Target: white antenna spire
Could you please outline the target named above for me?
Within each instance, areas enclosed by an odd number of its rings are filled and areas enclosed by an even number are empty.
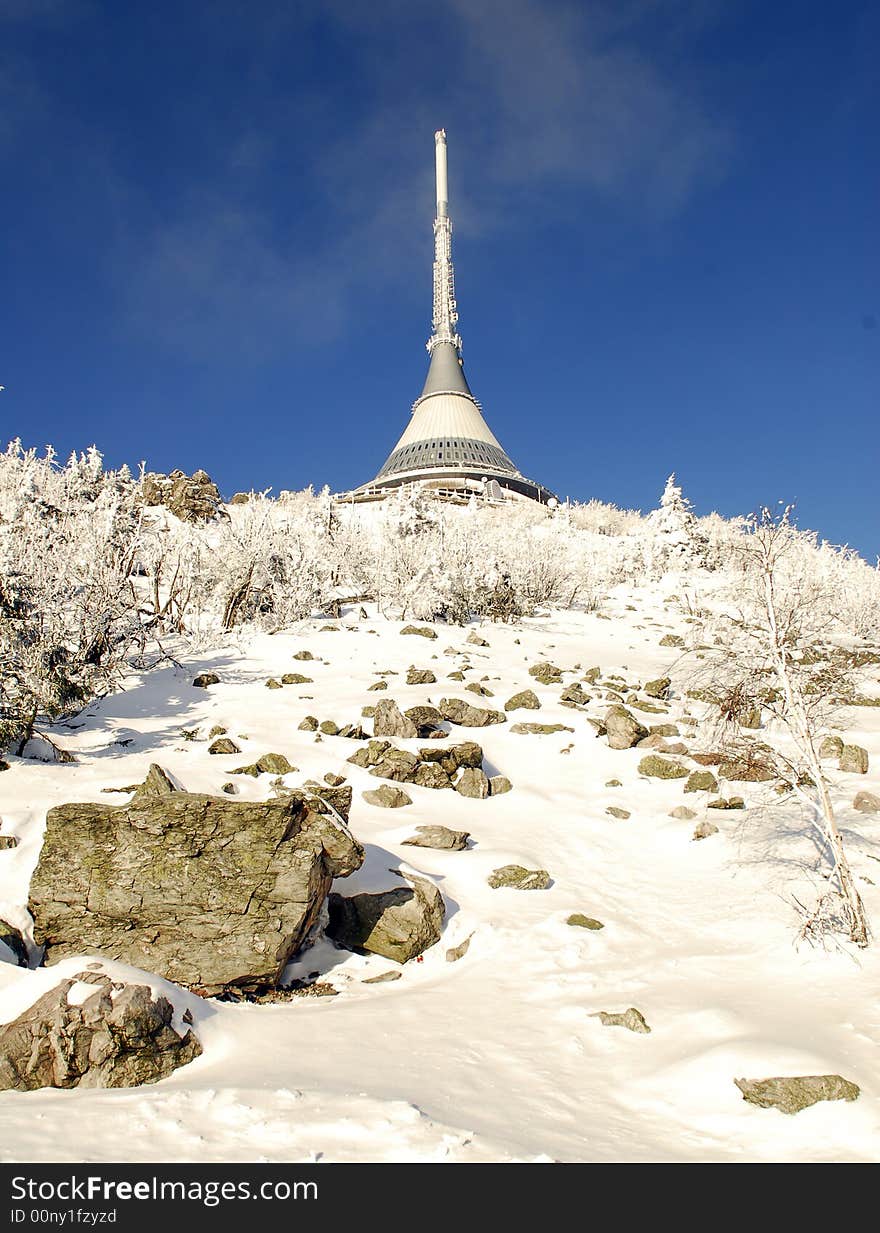
[[[454,287],[454,275],[451,253],[452,225],[448,210],[447,149],[445,129],[435,131],[436,201],[436,215],[434,223],[435,253],[433,269],[433,333],[426,345],[430,354],[439,343],[451,343],[460,353],[462,340],[455,330],[458,318]]]

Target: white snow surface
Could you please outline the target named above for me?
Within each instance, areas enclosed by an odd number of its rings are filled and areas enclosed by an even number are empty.
[[[138,783],[156,761],[189,791],[218,793],[233,767],[275,750],[300,769],[286,783],[343,773],[355,788],[350,828],[368,849],[364,869],[334,887],[344,894],[399,885],[393,867],[427,876],[441,889],[448,908],[443,938],[416,964],[353,955],[322,940],[293,965],[290,976],[318,972],[340,995],[265,1006],[207,1002],[160,979],[108,961],[104,971],[148,982],[192,1015],[205,1053],[157,1085],[125,1090],[0,1092],[0,1161],[870,1161],[880,1157],[880,949],[798,946],[793,894],[807,901],[815,890],[817,855],[798,805],[770,802],[757,783],[730,785],[749,805],[745,812],[705,810],[706,794],[683,796],[682,781],[648,780],[636,773],[643,750],[611,751],[579,711],[559,705],[560,685],[542,686],[527,669],[545,658],[563,669],[566,685],[595,665],[639,682],[668,673],[677,687],[670,715],[639,714],[645,724],[677,720],[686,708],[675,650],[658,644],[670,629],[692,640],[692,629],[663,582],[615,591],[600,614],[567,611],[479,629],[489,648],[466,644],[468,630],[436,624],[437,640],[399,635],[402,624],[352,610],[328,632],[319,618],[275,636],[259,635],[148,673],[50,733],[77,761],[65,764],[16,759],[0,779],[0,829],[21,841],[0,855],[0,918],[27,929],[27,891],[49,807],[66,801],[125,802],[101,790]],[[356,723],[364,706],[392,696],[404,707],[451,695],[496,708],[524,687],[536,690],[543,709],[511,713],[507,725],[453,730],[450,740],[476,739],[484,748],[487,772],[508,775],[513,791],[484,801],[406,784],[414,804],[398,811],[369,806],[360,794],[378,780],[346,761],[359,743],[297,730],[304,715]],[[856,789],[880,791],[880,708],[847,711],[846,738],[870,750],[868,776],[835,774],[834,797],[861,892],[874,922],[880,921],[880,815],[861,815],[850,807]],[[857,1102],[821,1103],[793,1117],[746,1104],[733,1079],[837,1072],[861,1086]],[[99,960],[94,954],[26,972],[0,947],[0,1021],[9,1022],[52,985]],[[432,823],[471,831],[472,847],[459,853],[400,846],[417,825]],[[508,862],[550,871],[550,890],[490,890],[486,876]],[[647,1036],[602,1026],[595,1013],[639,1007],[652,1030]],[[575,732],[519,736],[508,729],[517,720],[567,723]],[[209,757],[208,730],[225,725],[243,753]],[[236,778],[242,800],[267,798],[272,776]],[[495,694],[482,700],[445,676],[459,667]],[[293,670],[314,678],[314,684],[266,690],[265,680]],[[404,685],[409,664],[433,669],[437,685]],[[575,911],[603,921],[596,933],[565,923]],[[205,691],[191,687],[194,674],[214,670],[222,682]],[[695,843],[692,829],[707,816],[721,833]],[[684,802],[699,811],[691,823],[669,818],[670,809]],[[445,951],[473,935],[465,958],[448,963]],[[391,968],[402,973],[394,983],[362,983]],[[367,692],[382,671],[390,671],[387,693]],[[631,811],[628,821],[607,815],[610,804]],[[293,661],[298,650],[311,650],[315,661]]]

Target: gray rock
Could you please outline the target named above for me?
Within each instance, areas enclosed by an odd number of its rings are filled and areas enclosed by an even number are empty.
[[[880,796],[866,791],[860,791],[856,795],[853,801],[853,807],[856,811],[864,813],[873,813],[880,812]]]
[[[405,791],[390,784],[383,784],[377,789],[364,791],[362,795],[364,800],[375,806],[394,809],[407,806],[412,804],[412,799]]]
[[[844,741],[838,736],[829,736],[824,737],[819,746],[818,753],[819,758],[823,760],[835,760],[839,759],[844,749]]]
[[[867,750],[857,745],[844,745],[839,758],[838,768],[841,772],[861,774],[866,774],[869,766],[869,760]]]
[[[636,1007],[631,1007],[623,1012],[610,1012],[600,1011],[590,1016],[599,1018],[603,1026],[612,1026],[623,1027],[633,1032],[643,1034],[651,1033],[651,1029],[648,1025],[642,1013]]]
[[[487,880],[489,886],[494,889],[505,888],[524,890],[547,889],[551,883],[550,874],[545,870],[531,870],[515,864],[511,864],[494,869]]]
[[[329,896],[329,912],[328,935],[346,948],[380,954],[401,964],[421,954],[440,939],[446,906],[437,887],[427,880],[413,878],[408,886],[376,894],[361,894],[350,897],[333,894]]]
[[[473,932],[459,944],[452,948],[447,949],[445,957],[447,962],[456,962],[461,960],[468,951],[473,934]]]
[[[419,669],[411,666],[407,671],[406,685],[432,684],[436,682],[437,678],[431,670],[425,669]]]
[[[221,737],[216,740],[209,746],[208,753],[214,755],[226,755],[240,753],[241,751],[240,747],[228,737]]]
[[[406,739],[418,737],[418,730],[416,724],[402,714],[396,702],[392,699],[381,699],[376,706],[374,716],[374,736],[391,736]]]
[[[490,777],[489,781],[490,791],[490,796],[496,796],[512,791],[512,786],[511,782],[506,776],[500,775]]]
[[[13,954],[19,967],[27,968],[29,963],[27,947],[21,932],[16,928],[4,920],[0,918],[0,940]]]
[[[220,678],[216,673],[210,672],[204,672],[199,674],[194,678],[192,683],[193,687],[206,689],[210,686],[220,682]]]
[[[530,688],[517,693],[508,699],[504,706],[505,711],[511,711],[519,709],[526,709],[535,710],[540,709],[541,704],[536,694]]]
[[[456,791],[463,796],[475,799],[484,799],[490,795],[490,783],[482,769],[466,768],[461,773],[460,777],[454,786]]]
[[[646,776],[667,779],[672,779],[688,777],[689,773],[686,767],[676,762],[658,755],[650,755],[640,760],[638,768],[639,773]]]
[[[432,732],[438,729],[442,724],[442,716],[437,708],[429,705],[419,705],[407,709],[404,713],[406,718],[415,725],[419,738],[424,739]]]
[[[707,820],[705,820],[698,824],[694,831],[693,840],[702,840],[718,833],[719,829],[716,825]]]
[[[604,928],[604,924],[596,919],[580,913],[574,913],[567,918],[566,924],[570,926],[584,928],[593,931],[597,931]]]
[[[519,722],[511,725],[509,731],[514,734],[534,734],[543,735],[552,734],[560,732],[574,732],[574,728],[561,724],[545,724],[533,722]]]
[[[641,740],[648,736],[648,731],[624,706],[617,704],[608,708],[604,718],[604,724],[608,737],[608,744],[610,748],[619,750],[631,748]]]
[[[774,1077],[760,1080],[734,1079],[735,1083],[742,1093],[745,1101],[763,1108],[775,1108],[785,1114],[793,1115],[821,1101],[854,1101],[860,1094],[860,1089],[856,1084],[843,1078],[838,1074]]]
[[[387,970],[375,976],[363,979],[361,983],[369,984],[378,983],[386,983],[395,981],[401,979],[402,973],[396,970]]]
[[[176,792],[158,798],[136,798],[122,808],[88,803],[62,805],[49,810],[43,846],[29,889],[36,945],[45,945],[47,964],[89,951],[152,971],[172,981],[215,995],[230,986],[255,990],[274,985],[318,917],[333,879],[352,873],[363,863],[363,848],[337,820],[321,813],[302,793],[267,802],[240,802],[222,797]]]
[[[416,827],[416,834],[403,841],[404,845],[440,850],[462,851],[466,849],[471,833],[464,831],[457,831],[438,825],[423,825]]]
[[[425,761],[438,761],[449,774],[453,774],[457,769],[470,767],[479,769],[482,765],[483,759],[483,749],[478,743],[471,741],[466,741],[443,748],[420,748],[419,753],[420,758]]]
[[[417,785],[437,790],[453,788],[453,784],[449,774],[436,762],[420,762],[414,771],[409,781]]]
[[[690,793],[701,791],[718,792],[718,782],[713,773],[707,770],[705,771],[695,771],[690,774],[684,786],[684,793]]]
[[[475,707],[463,699],[449,698],[441,698],[439,708],[442,718],[459,726],[481,727],[493,724],[506,722],[506,716],[501,712]]]
[[[529,674],[545,685],[560,682],[562,678],[562,674],[560,669],[554,665],[548,662],[541,662],[529,668]]]
[[[415,635],[430,639],[436,639],[437,635],[435,631],[429,627],[425,626],[420,627],[409,625],[400,630],[400,635]]]
[[[155,1082],[202,1054],[200,1043],[190,1028],[183,1037],[172,1028],[173,1006],[163,995],[154,998],[148,985],[141,984],[114,984],[109,979],[87,971],[52,988],[12,1022],[0,1027],[0,1089],[26,1091],[42,1088],[101,1088],[128,1087]],[[96,989],[78,1005],[68,1005],[68,992],[80,979]]]
[[[644,691],[649,697],[667,700],[671,684],[670,678],[666,677],[658,678],[647,682],[644,687]]]

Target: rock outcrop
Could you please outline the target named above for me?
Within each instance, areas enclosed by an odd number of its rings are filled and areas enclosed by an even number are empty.
[[[733,1080],[742,1093],[745,1101],[763,1108],[775,1108],[786,1114],[795,1114],[820,1101],[833,1101],[837,1100],[854,1101],[861,1093],[858,1086],[836,1074],[823,1075],[774,1077],[760,1080],[739,1079]]]
[[[142,492],[144,503],[151,506],[163,506],[182,521],[195,523],[208,521],[216,516],[221,506],[221,499],[219,491],[206,472],[198,469],[190,477],[180,470],[174,470],[167,476],[160,473],[148,473],[143,477]]]
[[[155,1082],[199,1056],[203,1050],[191,1028],[182,1036],[172,1027],[173,1007],[165,996],[154,997],[147,984],[122,984],[93,972],[83,972],[48,991],[14,1021],[0,1027],[0,1090],[34,1090],[40,1088],[103,1088],[126,1087]]]
[[[36,943],[45,946],[49,963],[87,951],[126,962],[207,994],[216,994],[231,986],[253,991],[273,986],[318,917],[333,879],[353,873],[363,863],[364,850],[338,820],[323,812],[319,796],[344,790],[315,787],[315,797],[299,791],[270,802],[237,802],[227,798],[175,792],[159,797],[136,797],[123,808],[89,803],[59,805],[48,812],[44,843],[29,891]]]

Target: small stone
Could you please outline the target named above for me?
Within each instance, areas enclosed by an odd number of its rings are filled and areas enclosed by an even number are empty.
[[[500,775],[489,777],[490,796],[496,796],[512,791],[512,786],[511,781],[506,776]]]
[[[224,754],[236,754],[241,752],[240,748],[230,738],[220,738],[212,743],[209,747],[208,753],[213,755]]]
[[[839,758],[838,769],[842,772],[847,773],[866,774],[869,766],[869,760],[867,750],[857,745],[844,745]]]
[[[342,786],[346,781],[345,776],[340,775],[330,772],[329,772],[324,775],[324,781],[328,786],[335,787]]]
[[[855,1101],[861,1093],[856,1084],[843,1078],[838,1074],[776,1077],[759,1080],[735,1079],[735,1083],[742,1093],[745,1101],[762,1108],[775,1108],[785,1114],[793,1115],[821,1101]]]
[[[535,710],[540,709],[541,704],[536,694],[530,688],[517,693],[508,699],[504,706],[505,711],[511,711],[519,709],[526,709]]]
[[[199,674],[194,678],[192,683],[193,687],[206,689],[210,686],[220,682],[220,678],[216,673],[210,672],[204,672]]]
[[[589,669],[584,673],[583,679],[586,683],[595,684],[600,678],[602,674],[602,671],[600,667],[596,666]]]
[[[524,890],[547,889],[551,883],[550,874],[545,870],[531,870],[515,864],[511,864],[494,869],[487,880],[490,887],[494,889],[505,888]]]
[[[561,670],[554,665],[548,662],[541,662],[529,668],[529,674],[545,685],[560,682],[562,678]]]
[[[401,971],[389,970],[375,976],[363,979],[361,983],[369,984],[378,983],[385,983],[395,981],[401,979],[402,975]]]
[[[593,931],[597,931],[604,928],[604,924],[596,919],[580,913],[574,913],[568,917],[566,923],[570,926],[584,928]]]
[[[466,641],[469,644],[484,647],[489,647],[489,643],[479,635],[476,631],[472,630],[468,635]]]
[[[318,730],[319,722],[316,717],[309,715],[308,714],[298,726],[298,730],[314,732]]]
[[[617,779],[610,779],[612,780],[606,781],[605,786],[611,788],[622,787],[622,782]]]
[[[415,635],[434,640],[437,638],[437,633],[429,627],[425,626],[420,627],[409,625],[401,629],[400,635]]]
[[[861,791],[856,794],[853,803],[853,807],[856,811],[864,813],[873,813],[880,812],[880,796],[866,791]],[[2,844],[2,838],[0,838],[0,844]]]
[[[641,760],[638,766],[639,773],[646,776],[664,779],[686,778],[689,774],[687,768],[675,761],[656,755],[649,755]]]
[[[473,935],[472,933],[458,945],[454,947],[447,949],[445,957],[447,962],[456,962],[462,959],[468,951],[471,939]]]
[[[478,682],[471,682],[465,686],[465,689],[480,696],[484,696],[493,697],[495,693]]]
[[[236,784],[230,782],[222,784],[221,791],[228,795],[233,795],[238,794],[239,790]]]
[[[269,678],[265,683],[265,687],[269,689],[281,689],[282,686],[279,681],[274,678]]]
[[[598,1017],[603,1026],[616,1026],[626,1028],[632,1032],[642,1034],[650,1033],[651,1029],[648,1025],[642,1013],[636,1007],[631,1007],[623,1012],[607,1012],[603,1011],[595,1013],[590,1017]]]
[[[442,850],[459,851],[467,849],[470,833],[465,831],[457,831],[438,825],[423,825],[416,827],[416,834],[403,841],[403,845]]]
[[[666,700],[668,698],[671,682],[670,678],[663,677],[658,679],[649,681],[644,685],[644,691],[649,697]]]
[[[437,678],[431,670],[427,669],[419,669],[411,666],[407,671],[406,685],[432,684],[436,682]]]
[[[707,802],[706,808],[729,810],[740,810],[745,809],[744,799],[738,796],[734,796],[729,798],[719,798],[715,800]]]
[[[708,820],[704,820],[695,827],[693,836],[694,840],[701,840],[719,832],[719,828]]]
[[[208,739],[210,740],[216,737],[223,736],[228,732],[227,728],[221,725],[215,725],[209,730]]]
[[[384,680],[379,680],[368,686],[368,691],[383,691],[387,690],[388,686],[387,682]]]
[[[626,820],[631,817],[631,813],[624,809],[614,806],[610,806],[605,809],[606,814],[610,815],[620,820]]]
[[[678,820],[689,821],[693,820],[697,816],[697,812],[685,806],[678,806],[669,812],[669,816]]]
[[[679,727],[675,724],[669,723],[663,723],[659,724],[654,724],[649,726],[650,735],[656,735],[666,738],[680,735]]]
[[[0,850],[11,850],[18,846],[19,841],[16,836],[8,835],[0,835]]]
[[[310,661],[314,660],[314,655],[309,650],[303,650],[293,654],[292,658],[299,661]]]
[[[460,682],[466,680],[463,672],[457,670],[447,674],[447,679],[455,680]]]
[[[336,736],[339,732],[339,727],[334,721],[328,720],[323,720],[319,726],[319,730],[322,734],[330,736]]]
[[[561,724],[547,724],[528,722],[521,722],[511,725],[509,731],[514,734],[538,734],[543,735],[552,734],[560,732],[574,732],[574,728]]]
[[[364,800],[375,806],[395,809],[413,804],[412,799],[405,791],[389,784],[384,784],[377,789],[364,791],[362,795]]]
[[[281,685],[299,685],[313,683],[313,679],[299,673],[287,673],[281,676]]]
[[[689,793],[701,791],[718,792],[718,781],[712,772],[708,771],[695,771],[690,774],[684,787],[684,792]]]
[[[670,634],[666,634],[660,641],[659,645],[663,647],[672,647],[683,648],[685,644],[683,639],[680,635]]]

